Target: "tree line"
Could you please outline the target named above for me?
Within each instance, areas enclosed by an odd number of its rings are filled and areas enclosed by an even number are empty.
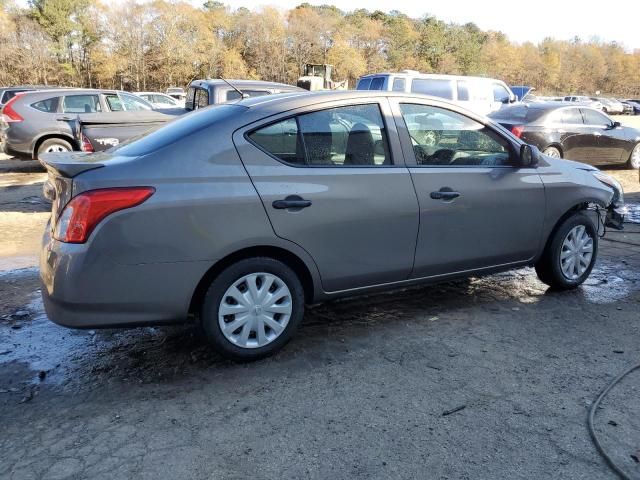
[[[185,86],[195,78],[246,78],[295,83],[306,63],[329,63],[334,65],[334,80],[348,79],[351,87],[359,76],[367,73],[411,69],[423,72],[488,76],[502,79],[511,85],[532,85],[545,94],[593,94],[597,91],[624,97],[640,95],[640,50],[629,52],[616,42],[604,43],[596,39],[563,41],[548,38],[537,44],[512,42],[501,32],[480,30],[474,23],[461,24],[447,23],[429,15],[416,19],[395,11],[388,13],[361,9],[345,12],[333,6],[314,6],[304,3],[287,12],[267,7],[254,10],[240,8],[233,10],[216,0],[208,0],[199,8],[187,2],[158,0],[143,3],[125,2],[112,5],[95,0],[30,0],[28,7],[19,7],[10,0],[0,0],[0,85],[31,84],[112,88],[131,90],[162,90],[169,86]]]

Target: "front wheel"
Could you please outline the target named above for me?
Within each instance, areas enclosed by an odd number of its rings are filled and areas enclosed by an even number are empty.
[[[265,257],[256,257],[239,261],[223,270],[212,282],[205,296],[200,315],[201,325],[210,343],[225,357],[241,361],[256,360],[275,353],[289,341],[302,319],[304,312],[304,292],[298,277],[292,269],[280,261]]]
[[[627,164],[629,169],[640,169],[640,143],[638,143],[633,149]]]
[[[536,271],[540,280],[553,288],[564,290],[576,288],[586,280],[590,274],[597,258],[598,242],[597,230],[592,221],[584,212],[579,212],[566,219],[558,228],[550,239],[542,256],[535,266]]]

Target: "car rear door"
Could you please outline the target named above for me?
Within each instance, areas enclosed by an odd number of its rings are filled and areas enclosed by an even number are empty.
[[[299,109],[253,124],[234,133],[234,143],[262,201],[277,235],[301,246],[313,257],[320,272],[324,291],[335,291],[403,280],[409,277],[413,264],[418,226],[418,203],[409,173],[404,163],[395,127],[386,98],[361,98],[353,101],[331,102]]]
[[[395,97],[391,99],[405,158],[415,185],[420,207],[420,224],[413,277],[417,278],[439,276],[466,271],[527,262],[539,252],[545,208],[545,196],[542,182],[535,168],[523,168],[516,165],[516,144],[477,120],[442,106],[437,106],[411,98]],[[435,135],[423,130],[437,128]]]

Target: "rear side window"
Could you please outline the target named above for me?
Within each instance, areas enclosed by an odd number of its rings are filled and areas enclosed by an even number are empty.
[[[404,92],[405,90],[405,86],[406,82],[404,78],[395,78],[393,81],[392,91],[397,91]]]
[[[242,92],[250,97],[256,97],[261,96],[268,95],[272,92],[265,90],[242,90]],[[234,90],[229,90],[226,94],[226,101],[235,100],[240,99],[240,93]]]
[[[581,114],[579,110],[574,108],[564,109],[559,112],[555,114],[557,119],[559,113],[560,123],[567,124],[582,124],[583,120]]]
[[[437,79],[421,79],[415,78],[412,82],[411,92],[416,93],[429,95],[451,100],[453,97],[453,88],[451,80]]]
[[[52,98],[36,102],[30,105],[37,110],[48,113],[53,113],[57,112],[58,107],[58,103],[59,97],[54,97],[56,98]]]
[[[469,101],[470,99],[468,82],[464,81],[458,81],[457,84],[457,100],[460,101]]]
[[[359,81],[357,86],[357,90],[369,90],[369,88],[371,84],[371,78],[364,78]]]
[[[286,163],[299,166],[316,166],[335,167],[348,166],[373,167],[391,165],[391,160],[386,131],[378,104],[366,104],[340,107],[299,115],[253,131],[248,136],[250,141],[268,153]]]
[[[62,111],[65,113],[91,113],[100,112],[101,108],[98,95],[73,95],[63,97],[63,106]]]
[[[369,90],[381,90],[383,89],[384,81],[384,77],[376,77],[372,79],[371,84]]]

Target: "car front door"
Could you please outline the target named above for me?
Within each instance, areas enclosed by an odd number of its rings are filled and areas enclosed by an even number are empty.
[[[336,291],[403,280],[409,277],[413,264],[419,219],[417,199],[410,175],[404,163],[393,119],[385,121],[390,113],[388,100],[377,99],[358,99],[358,103],[340,102],[305,108],[254,124],[234,134],[234,143],[262,201],[277,235],[301,246],[313,257],[319,269],[324,291]]]
[[[402,99],[395,97],[392,103],[402,146],[418,197],[420,209],[420,224],[413,277],[417,278],[438,276],[498,266],[523,263],[532,259],[540,249],[545,207],[545,198],[543,184],[535,168],[524,168],[517,165],[517,145],[492,128],[462,114],[443,107],[420,103],[414,99]]]
[[[620,162],[623,154],[626,150],[628,141],[622,129],[614,127],[613,121],[607,116],[595,110],[584,108],[582,112],[586,126],[596,140],[591,155],[592,163],[597,164],[611,164]]]

